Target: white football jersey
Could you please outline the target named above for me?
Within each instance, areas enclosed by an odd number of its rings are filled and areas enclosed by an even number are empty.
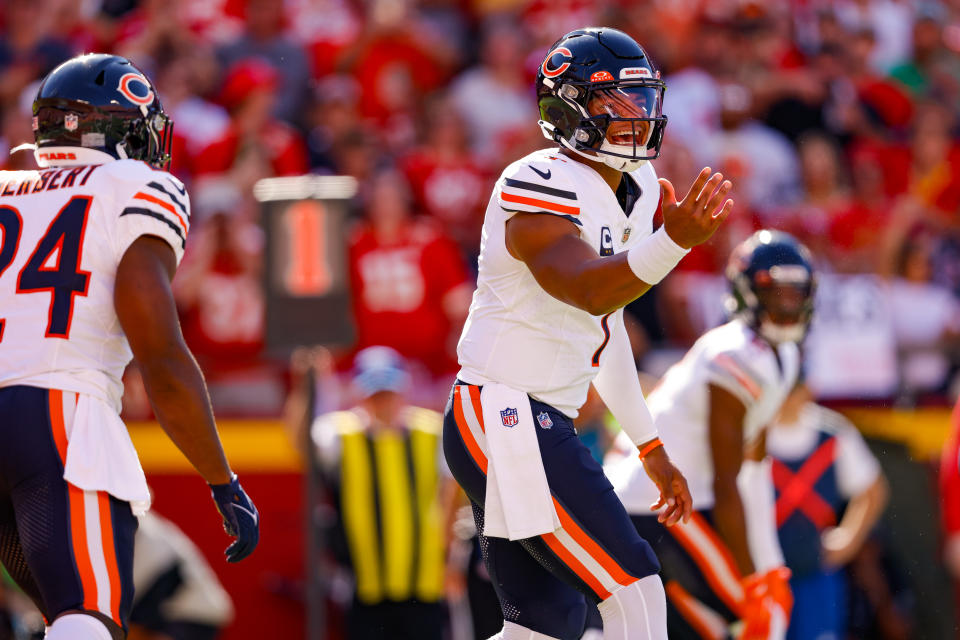
[[[797,379],[800,363],[799,347],[794,343],[782,343],[775,349],[740,320],[733,320],[704,334],[677,364],[669,369],[659,385],[647,396],[647,402],[666,451],[687,480],[695,510],[710,509],[714,503],[713,485],[714,471],[709,440],[709,385],[713,384],[727,390],[742,401],[746,409],[743,427],[744,445],[750,444],[773,419]],[[606,469],[625,507],[632,514],[650,514],[649,506],[657,501],[658,491],[643,469],[636,456],[631,457]]]
[[[190,204],[183,184],[170,174],[134,160],[116,160],[102,152],[82,148],[43,148],[36,153],[40,170],[0,172],[0,386],[25,385],[91,394],[119,410],[122,391],[121,376],[132,355],[114,309],[114,286],[117,267],[127,248],[141,235],[154,235],[166,241],[174,250],[179,265],[189,228]]]
[[[516,212],[534,212],[561,216],[578,226],[581,238],[604,257],[630,249],[654,231],[654,217],[660,201],[660,187],[650,162],[630,174],[639,190],[628,217],[624,212],[611,188],[593,168],[560,154],[558,149],[538,150],[508,166],[498,180],[486,210],[482,233],[477,287],[458,346],[461,380],[472,384],[501,383],[522,391],[574,418],[585,401],[590,383],[604,361],[604,350],[616,325],[623,322],[623,309],[598,317],[554,298],[540,287],[525,264],[511,256],[505,245],[505,223]]]

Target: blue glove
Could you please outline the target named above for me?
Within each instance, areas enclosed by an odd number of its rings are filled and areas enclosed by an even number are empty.
[[[259,538],[259,515],[256,508],[241,486],[236,475],[232,474],[230,482],[225,484],[209,485],[211,489],[213,498],[222,517],[225,531],[236,539],[225,551],[227,561],[233,563],[238,562],[248,556],[256,548]]]

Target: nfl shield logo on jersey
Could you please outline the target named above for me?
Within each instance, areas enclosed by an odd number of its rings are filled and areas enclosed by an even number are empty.
[[[540,426],[544,429],[549,429],[553,427],[553,423],[550,417],[547,412],[540,412],[537,418]]]
[[[77,129],[79,121],[78,114],[70,113],[65,116],[64,121],[64,126],[67,131],[73,131]]]
[[[503,426],[512,427],[518,424],[519,419],[518,416],[518,412],[516,408],[507,408],[500,411]]]

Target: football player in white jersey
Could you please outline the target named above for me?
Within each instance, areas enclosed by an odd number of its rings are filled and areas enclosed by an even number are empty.
[[[506,620],[497,639],[579,638],[583,630],[587,598],[599,605],[609,639],[666,638],[665,599],[654,552],[637,534],[600,467],[576,437],[572,424],[592,382],[630,437],[661,494],[655,500],[667,525],[690,514],[691,506],[687,485],[664,451],[642,396],[621,309],[661,280],[692,247],[707,240],[732,209],[729,181],[705,168],[679,204],[672,184],[657,178],[650,161],[658,156],[666,119],[660,109],[665,85],[643,48],[627,34],[610,28],[589,28],[568,33],[551,47],[538,71],[537,86],[542,130],[558,147],[532,153],[507,167],[497,182],[486,211],[482,234],[477,288],[457,350],[461,369],[445,414],[444,447],[451,471],[472,500],[488,568]]]
[[[629,459],[606,468],[613,484],[640,534],[653,545],[661,563],[669,604],[669,631],[672,639],[729,637],[753,640],[784,637],[792,605],[787,572],[777,538],[771,471],[763,450],[764,428],[772,421],[798,376],[800,363],[799,343],[804,336],[813,310],[814,276],[808,251],[789,234],[762,229],[735,248],[726,270],[731,289],[727,304],[733,319],[703,335],[648,396],[649,408],[666,447],[688,481],[696,511],[689,521],[666,530],[646,509],[659,492],[639,466]]]
[[[183,184],[161,168],[168,163],[172,126],[149,79],[125,58],[93,53],[71,59],[50,72],[41,84],[32,110],[38,170],[0,172],[0,442],[0,562],[45,615],[50,640],[116,640],[124,637],[133,594],[132,569],[135,515],[149,507],[149,493],[137,455],[119,415],[124,367],[135,356],[160,425],[210,485],[228,533],[237,538],[225,553],[231,562],[250,554],[258,542],[258,512],[230,470],[217,433],[201,372],[183,341],[169,283],[182,256],[190,222],[190,202]]]

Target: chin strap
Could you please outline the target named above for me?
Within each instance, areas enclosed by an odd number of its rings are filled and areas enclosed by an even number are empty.
[[[803,340],[807,330],[806,324],[796,323],[788,325],[781,325],[765,320],[760,323],[759,332],[766,339],[775,344],[779,344],[787,342],[793,342],[798,343]]]
[[[563,147],[590,161],[601,162],[618,171],[627,172],[635,171],[647,163],[648,159],[629,159],[610,154],[604,151],[612,151],[608,142],[604,141],[600,149],[590,153],[586,153],[561,135],[558,129],[550,123],[540,119],[538,123],[545,138],[558,143]]]
[[[35,143],[23,143],[18,145],[10,150],[11,155],[18,152],[27,150],[32,151],[36,151],[37,147]]]

